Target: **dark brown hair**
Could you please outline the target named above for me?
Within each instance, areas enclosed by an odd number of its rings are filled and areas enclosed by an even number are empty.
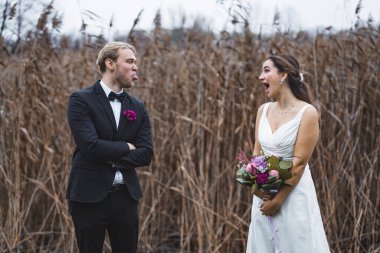
[[[290,88],[295,97],[312,105],[312,101],[310,89],[307,83],[301,77],[299,64],[296,58],[290,55],[272,55],[267,58],[272,61],[274,65],[278,70],[278,71],[283,73],[287,73],[287,81]]]

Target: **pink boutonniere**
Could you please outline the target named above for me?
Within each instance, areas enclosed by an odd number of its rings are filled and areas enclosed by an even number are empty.
[[[132,122],[137,119],[137,114],[132,110],[125,110],[127,111],[123,111],[123,115],[131,122]]]

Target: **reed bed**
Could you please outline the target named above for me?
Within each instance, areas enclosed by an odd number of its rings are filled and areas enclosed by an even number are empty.
[[[321,138],[310,162],[326,231],[332,252],[380,252],[380,171],[379,166],[380,144],[380,114],[378,102],[380,98],[380,27],[365,26],[342,32],[321,31],[313,35],[304,32],[275,34],[267,36],[253,34],[247,29],[240,33],[224,33],[216,35],[195,27],[191,29],[181,28],[175,33],[161,29],[158,22],[153,32],[145,36],[133,30],[130,36],[138,50],[140,81],[130,92],[145,101],[151,116],[154,140],[154,157],[151,166],[138,169],[144,194],[140,204],[140,233],[139,252],[163,253],[188,252],[201,253],[244,252],[250,219],[251,197],[248,189],[234,183],[234,159],[239,148],[249,150],[253,148],[256,110],[266,99],[258,78],[263,60],[271,53],[290,53],[300,60],[305,78],[309,82],[322,118]],[[100,37],[85,37],[85,42],[78,49],[71,46],[64,37],[60,37],[61,46],[57,47],[47,26],[42,24],[12,51],[1,36],[0,43],[0,246],[0,252],[77,252],[73,226],[66,204],[65,194],[73,145],[66,119],[67,96],[73,91],[91,84],[99,77],[94,62],[98,51],[105,41]],[[111,252],[108,241],[104,252]]]

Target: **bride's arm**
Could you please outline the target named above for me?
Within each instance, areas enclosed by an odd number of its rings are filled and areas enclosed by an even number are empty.
[[[319,116],[317,111],[314,107],[310,107],[305,110],[303,115],[299,129],[297,138],[294,149],[294,154],[293,165],[291,169],[291,172],[293,176],[286,181],[292,186],[286,185],[282,186],[279,191],[273,199],[264,202],[261,208],[261,210],[265,215],[269,216],[274,215],[281,205],[285,200],[290,193],[298,183],[301,178],[304,171],[305,167],[308,162],[317,143],[319,136],[319,122],[318,124]]]

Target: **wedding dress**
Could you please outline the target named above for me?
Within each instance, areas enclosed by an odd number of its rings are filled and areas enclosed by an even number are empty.
[[[282,204],[279,210],[272,218],[272,223],[270,223],[268,217],[263,215],[259,209],[262,200],[255,196],[253,198],[252,212],[247,245],[247,253],[326,253],[330,252],[323,225],[314,185],[308,165],[307,165],[300,181]],[[276,155],[288,159],[292,159],[295,142],[303,113],[309,105],[304,105],[293,119],[283,125],[273,133],[266,115],[270,103],[265,103],[259,124],[258,139],[265,155]]]

